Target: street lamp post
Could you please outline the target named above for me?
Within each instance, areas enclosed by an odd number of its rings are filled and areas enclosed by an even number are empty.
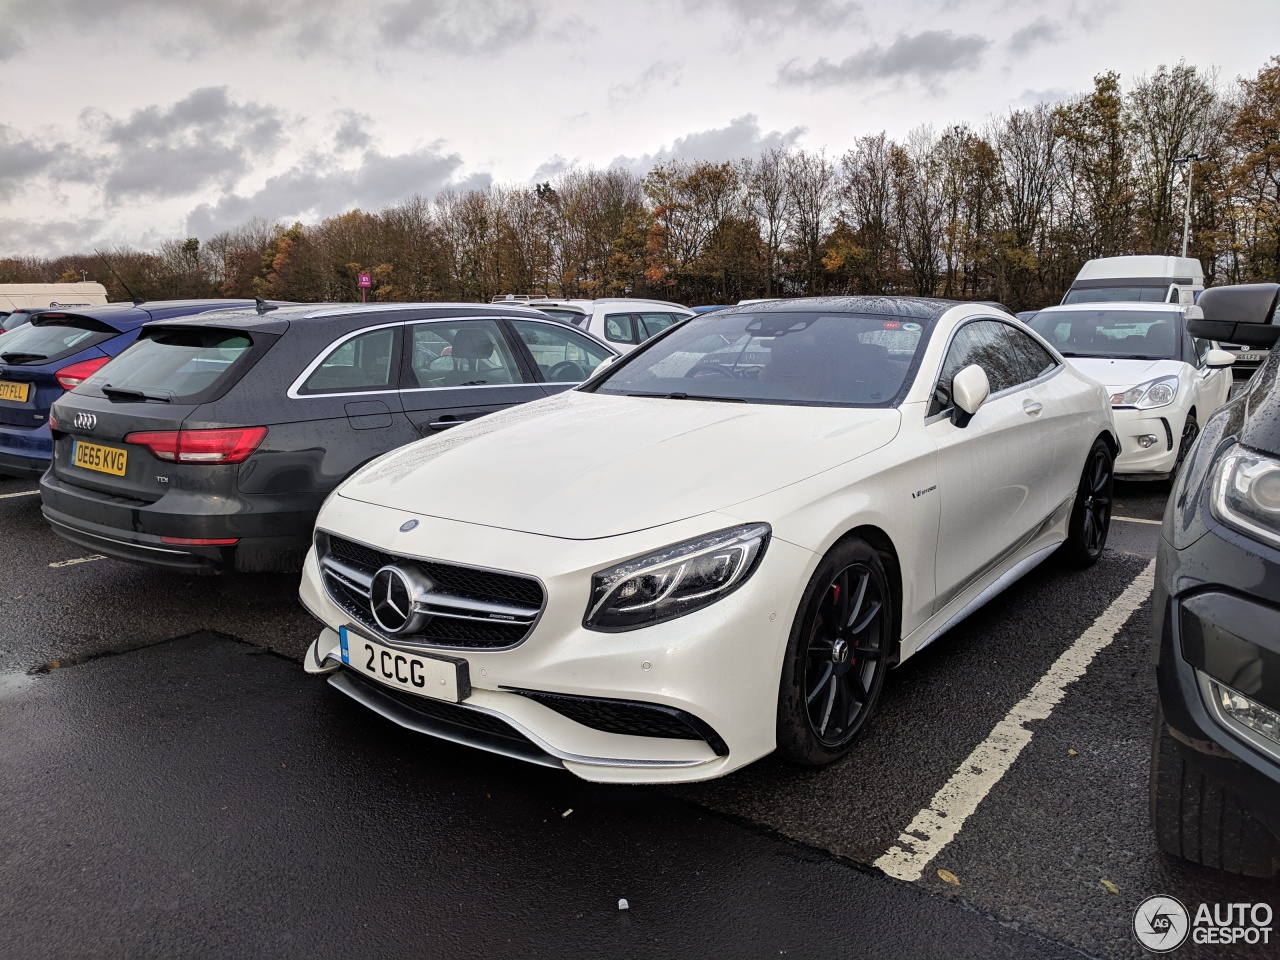
[[[1189,236],[1190,216],[1194,162],[1205,159],[1202,155],[1191,154],[1172,160],[1175,165],[1187,164],[1187,192],[1184,213],[1184,226],[1181,251],[1183,259],[1187,256]]]

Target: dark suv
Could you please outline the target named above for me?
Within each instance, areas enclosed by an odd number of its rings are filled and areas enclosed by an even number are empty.
[[[588,335],[527,308],[477,305],[349,304],[282,308],[261,313],[221,313],[146,326],[136,344],[53,405],[54,466],[40,481],[44,515],[60,535],[106,555],[195,572],[288,570],[301,567],[321,502],[348,474],[385,452],[493,411],[556,393],[581,381],[615,351]]]
[[[1166,509],[1158,549],[1152,619],[1158,690],[1150,785],[1151,815],[1159,846],[1169,854],[1230,872],[1270,877],[1280,865],[1280,352],[1274,351],[1243,392],[1210,417],[1182,469]],[[1203,338],[1266,347],[1280,338],[1280,284],[1209,288],[1198,299],[1206,319],[1187,321],[1192,335]]]

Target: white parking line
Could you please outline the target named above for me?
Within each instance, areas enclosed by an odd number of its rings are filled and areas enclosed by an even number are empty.
[[[1111,519],[1115,521],[1154,525],[1158,526],[1162,525],[1162,520],[1154,520],[1141,518],[1125,517],[1113,515]]]
[[[1028,722],[1047,719],[1066,693],[1066,688],[1083,675],[1093,658],[1109,645],[1134,612],[1147,600],[1153,590],[1154,560],[1142,572],[1049,669],[1021,702],[1014,706],[983,742],[963,761],[947,783],[934,796],[929,806],[919,812],[891,848],[873,864],[894,878],[916,882],[926,867],[957,834],[985,797],[1010,768],[1033,735]]]
[[[0,499],[4,499],[28,496],[37,495],[41,492],[37,489],[32,491],[27,491],[4,494],[0,494]]]
[[[92,555],[84,557],[55,562],[48,563],[49,568],[61,568],[89,562],[106,559],[105,555]]]

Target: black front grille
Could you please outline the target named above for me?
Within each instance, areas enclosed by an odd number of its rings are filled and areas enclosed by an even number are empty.
[[[657,704],[610,699],[582,697],[518,689],[510,690],[533,700],[585,726],[604,732],[649,737],[707,742],[720,757],[728,754],[727,745],[706,722],[682,710]]]
[[[527,606],[540,607],[543,601],[543,591],[537,581],[526,577],[425,560],[414,559],[414,563],[445,589],[460,595],[514,603]],[[356,542],[330,535],[328,539],[330,552],[334,557],[352,562],[373,572],[381,567],[410,559],[382,552]]]
[[[317,538],[323,581],[330,596],[353,620],[379,635],[383,635],[372,615],[366,593],[325,566],[324,559],[331,557],[357,569],[370,578],[380,567],[394,564],[415,566],[429,576],[443,593],[470,600],[517,605],[541,611],[544,601],[543,587],[534,579],[522,576],[390,554],[357,542],[321,532]],[[447,648],[496,649],[511,647],[523,641],[533,629],[533,624],[486,619],[434,616],[416,633],[395,635],[394,642]]]

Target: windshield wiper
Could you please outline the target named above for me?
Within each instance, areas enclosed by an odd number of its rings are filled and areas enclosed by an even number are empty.
[[[172,402],[172,397],[168,395],[150,394],[140,390],[124,388],[117,388],[110,385],[104,385],[101,389],[104,396],[113,401],[118,400],[133,400],[152,401],[168,403]]]
[[[748,402],[743,398],[690,394],[685,392],[677,391],[663,394],[639,392],[627,392],[625,396],[638,397],[646,397],[666,399],[710,401],[721,402],[734,402],[743,403]]]
[[[0,354],[0,358],[8,363],[19,364],[27,363],[36,360],[45,360],[49,358],[46,355],[26,352],[5,352]]]

